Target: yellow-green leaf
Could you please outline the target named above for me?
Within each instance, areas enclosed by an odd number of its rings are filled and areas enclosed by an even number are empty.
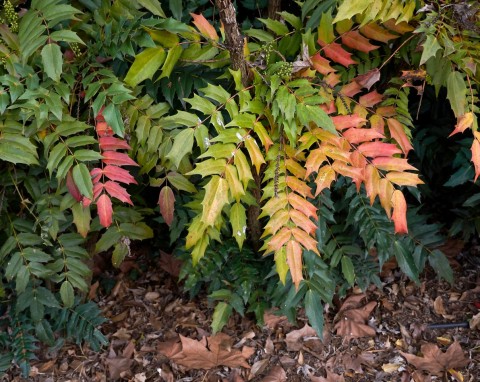
[[[82,195],[89,198],[89,199],[93,199],[93,186],[90,173],[87,167],[84,163],[80,163],[73,167],[72,173],[74,181],[78,189]]]
[[[169,77],[173,69],[181,55],[183,51],[183,49],[181,45],[176,45],[176,46],[172,48],[169,50],[163,66],[162,68],[162,72],[159,78],[160,79],[165,77]]]
[[[132,87],[134,87],[146,79],[151,79],[155,73],[160,67],[163,63],[166,55],[165,50],[161,47],[157,47],[153,48],[148,48],[143,51],[136,56],[133,64],[129,70],[125,78],[125,83]]]
[[[276,268],[277,273],[279,276],[280,281],[285,285],[286,281],[286,277],[289,269],[287,262],[287,257],[285,247],[282,247],[281,249],[275,252],[274,257]]]
[[[245,195],[245,191],[240,181],[238,176],[237,169],[232,165],[228,164],[225,169],[225,177],[228,183],[230,192],[237,202],[239,202],[242,196]]]
[[[194,139],[194,128],[187,128],[179,132],[174,138],[174,142],[170,151],[166,157],[171,160],[177,169],[178,169],[181,161],[187,154],[192,152],[193,145]]]
[[[260,173],[260,168],[263,163],[266,163],[255,139],[249,136],[248,135],[246,140],[245,138],[245,147],[246,147],[253,165],[255,166],[258,174]]]
[[[242,204],[237,202],[232,207],[230,211],[230,222],[232,226],[232,236],[235,238],[241,250],[243,243],[246,238],[246,231],[247,227],[246,222],[246,213],[245,208]]]
[[[58,82],[62,73],[63,60],[63,56],[60,48],[58,44],[48,44],[43,47],[41,53],[43,66],[45,72],[50,78],[56,82]]]
[[[467,88],[465,82],[461,73],[457,71],[452,71],[449,75],[447,81],[447,97],[454,113],[457,118],[465,114],[465,109]]]
[[[422,65],[432,57],[435,57],[437,52],[441,47],[436,37],[432,35],[427,35],[427,36],[426,40],[422,46],[423,46],[423,50],[420,62],[419,66],[420,65]]]
[[[82,237],[86,237],[90,229],[91,216],[90,211],[90,207],[83,207],[82,203],[76,202],[72,207],[73,221],[76,227],[78,232]]]
[[[203,208],[202,217],[202,221],[208,226],[213,226],[216,220],[221,213],[223,208],[228,202],[228,185],[227,180],[218,176],[213,176],[209,182],[205,187],[205,194],[204,199],[202,202]]]

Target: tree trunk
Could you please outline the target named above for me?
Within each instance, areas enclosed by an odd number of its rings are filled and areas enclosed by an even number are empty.
[[[267,14],[270,19],[278,20],[280,19],[280,15],[277,13],[281,11],[281,0],[269,0],[268,5],[268,12]]]

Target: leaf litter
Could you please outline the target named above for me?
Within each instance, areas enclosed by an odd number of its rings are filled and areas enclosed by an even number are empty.
[[[250,318],[233,315],[221,333],[212,334],[210,327],[213,308],[204,295],[190,301],[177,283],[179,265],[171,255],[163,253],[153,261],[148,248],[140,247],[135,250],[135,266],[122,273],[104,266],[97,273],[90,296],[100,307],[109,321],[101,327],[111,344],[101,352],[94,352],[86,345],[65,344],[60,350],[40,349],[28,380],[35,382],[79,381],[186,382],[198,381],[213,382],[380,382],[389,381],[412,382],[431,382],[443,380],[471,382],[480,381],[480,313],[477,305],[480,300],[480,267],[464,262],[455,265],[456,279],[453,285],[437,280],[433,272],[426,271],[419,285],[412,283],[392,265],[383,273],[383,288],[370,287],[365,291],[351,290],[344,299],[337,300],[326,314],[323,342],[309,325],[304,312],[300,311],[295,324],[274,310],[265,313],[265,325],[260,327]],[[426,324],[469,321],[470,328],[428,329]],[[17,368],[8,373],[0,381],[23,381]],[[131,272],[141,271],[137,279],[131,278]]]

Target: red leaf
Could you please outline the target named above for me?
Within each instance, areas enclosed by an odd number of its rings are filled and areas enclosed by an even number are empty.
[[[289,267],[292,279],[297,291],[301,281],[303,280],[302,267],[302,249],[300,245],[297,241],[293,240],[289,240],[286,245],[287,263]]]
[[[399,171],[412,170],[416,170],[416,168],[412,166],[408,163],[407,159],[402,158],[390,157],[378,157],[372,160],[372,164],[376,167],[381,170],[388,171]]]
[[[172,189],[168,186],[164,186],[161,190],[159,196],[158,202],[160,209],[161,214],[165,221],[168,226],[171,226],[174,216],[174,211],[175,197]]]
[[[111,151],[107,151],[102,153],[103,158],[104,156],[103,162],[106,164],[115,165],[119,166],[126,165],[135,166],[139,166],[136,162],[131,159],[127,154],[119,152]]]
[[[99,140],[99,144],[100,148],[104,151],[122,149],[126,149],[130,151],[131,147],[125,140],[114,137],[107,136],[105,137],[100,137]]]
[[[394,190],[392,197],[392,202],[393,210],[392,219],[394,223],[395,229],[395,233],[408,233],[406,214],[407,209],[407,205],[403,193],[399,190]]]
[[[102,194],[98,199],[96,205],[97,203],[97,209],[100,222],[100,223],[103,227],[108,228],[112,223],[112,218],[113,212],[111,200],[106,194]]]
[[[301,211],[307,216],[312,218],[317,219],[317,213],[316,215],[317,208],[312,204],[305,199],[299,196],[298,194],[294,193],[289,193],[287,198],[289,203],[292,207]]]
[[[67,173],[66,184],[67,188],[70,193],[74,198],[78,202],[82,200],[82,196],[75,183],[73,179],[72,171],[71,170]]]
[[[96,200],[101,193],[103,189],[104,185],[103,183],[99,182],[98,182],[94,184],[93,189],[93,200]]]
[[[319,39],[318,42],[323,48],[323,50],[326,56],[336,62],[346,67],[352,64],[358,63],[351,58],[351,53],[347,52],[341,45],[337,43],[333,43],[327,44]]]
[[[341,131],[348,128],[355,127],[359,127],[364,125],[366,121],[364,118],[359,116],[355,114],[351,115],[345,115],[335,116],[331,117],[332,120],[337,130]]]
[[[92,180],[93,184],[98,183],[100,180],[103,173],[102,169],[98,167],[91,169],[90,173]]]
[[[368,90],[377,82],[380,80],[380,70],[377,68],[371,70],[364,74],[362,74],[352,79],[364,88]]]
[[[359,104],[365,107],[371,107],[379,103],[383,100],[383,95],[382,95],[375,90],[369,93],[359,97]]]
[[[107,181],[104,185],[105,190],[107,191],[110,196],[114,197],[123,202],[133,205],[132,200],[131,202],[130,196],[124,187],[120,186],[118,183],[111,181]]]
[[[334,161],[332,165],[332,167],[335,171],[336,172],[346,177],[350,178],[356,183],[363,181],[363,169],[353,167],[339,161]]]
[[[319,53],[318,53],[311,57],[310,58],[310,59],[315,70],[320,73],[324,75],[326,75],[332,72],[335,72],[335,68],[334,70],[330,65],[330,61],[321,56]]]
[[[408,137],[405,132],[404,127],[398,120],[392,118],[388,118],[387,122],[391,135],[399,145],[406,156],[409,151],[413,148]]]
[[[367,38],[363,37],[358,31],[350,31],[342,34],[342,43],[348,47],[362,52],[367,53],[371,51],[379,48],[379,46],[372,45]]]
[[[113,131],[104,120],[100,122],[97,122],[96,126],[95,126],[97,134],[101,137],[108,136],[113,136]]]
[[[137,183],[134,177],[126,170],[120,167],[111,165],[106,165],[103,170],[103,174],[109,179],[113,181],[121,182],[127,184],[137,184]]]
[[[394,144],[385,143],[381,142],[365,142],[356,148],[363,154],[368,157],[372,157],[373,158],[383,156],[391,156],[395,154],[400,154],[402,151]]]
[[[375,130],[369,129],[365,129],[352,127],[341,134],[352,144],[356,144],[364,142],[371,141],[378,138],[384,138],[384,136]]]
[[[203,15],[199,14],[190,13],[193,19],[194,24],[200,32],[203,35],[215,41],[218,41],[219,39],[218,35],[215,29],[206,19]]]
[[[362,87],[359,83],[355,81],[352,81],[346,85],[344,85],[340,91],[340,92],[343,96],[352,97],[361,92]]]

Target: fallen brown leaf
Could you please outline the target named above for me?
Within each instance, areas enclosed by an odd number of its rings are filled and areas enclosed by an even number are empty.
[[[343,375],[339,375],[335,373],[331,372],[327,370],[327,377],[320,377],[312,376],[311,374],[310,378],[311,382],[345,382]]]
[[[132,363],[133,365],[133,360],[128,358],[120,357],[115,357],[111,358],[104,359],[108,366],[109,376],[110,380],[115,380],[119,378],[126,373],[131,371]]]
[[[434,310],[436,314],[444,316],[447,314],[445,309],[444,307],[443,300],[441,296],[437,296],[437,297],[434,301]]]
[[[368,336],[375,336],[376,332],[375,329],[365,324],[369,316],[375,307],[377,303],[373,301],[359,308],[341,309],[339,313],[340,320],[336,324],[334,328],[338,334],[346,338],[356,338]],[[348,306],[353,306],[350,302]]]
[[[287,333],[285,342],[286,342],[288,352],[289,351],[298,351],[302,349],[305,336],[306,337],[317,337],[317,334],[315,330],[306,323],[305,326],[300,329],[291,331],[292,332]]]
[[[159,352],[171,359],[176,363],[192,369],[210,369],[217,366],[238,367],[250,368],[246,360],[254,353],[254,349],[246,346],[239,350],[232,348],[232,339],[227,335],[223,333],[219,333],[214,336],[201,338],[203,339],[199,341],[195,340],[180,335],[181,344],[171,341],[159,344],[158,348]]]
[[[159,264],[162,269],[171,275],[177,278],[179,277],[180,271],[183,264],[183,262],[171,254],[169,254],[163,251],[160,251],[160,257]]]
[[[445,353],[440,350],[437,345],[429,343],[422,345],[421,349],[422,357],[402,352],[399,353],[406,358],[407,362],[415,366],[418,370],[422,370],[441,377],[448,369],[462,368],[468,365],[470,361],[465,356],[459,343],[455,341],[447,350]]]
[[[274,366],[269,372],[261,381],[262,382],[285,382],[287,379],[286,373],[284,369],[280,366]]]
[[[478,313],[472,317],[470,321],[470,329],[480,329],[480,313]]]

